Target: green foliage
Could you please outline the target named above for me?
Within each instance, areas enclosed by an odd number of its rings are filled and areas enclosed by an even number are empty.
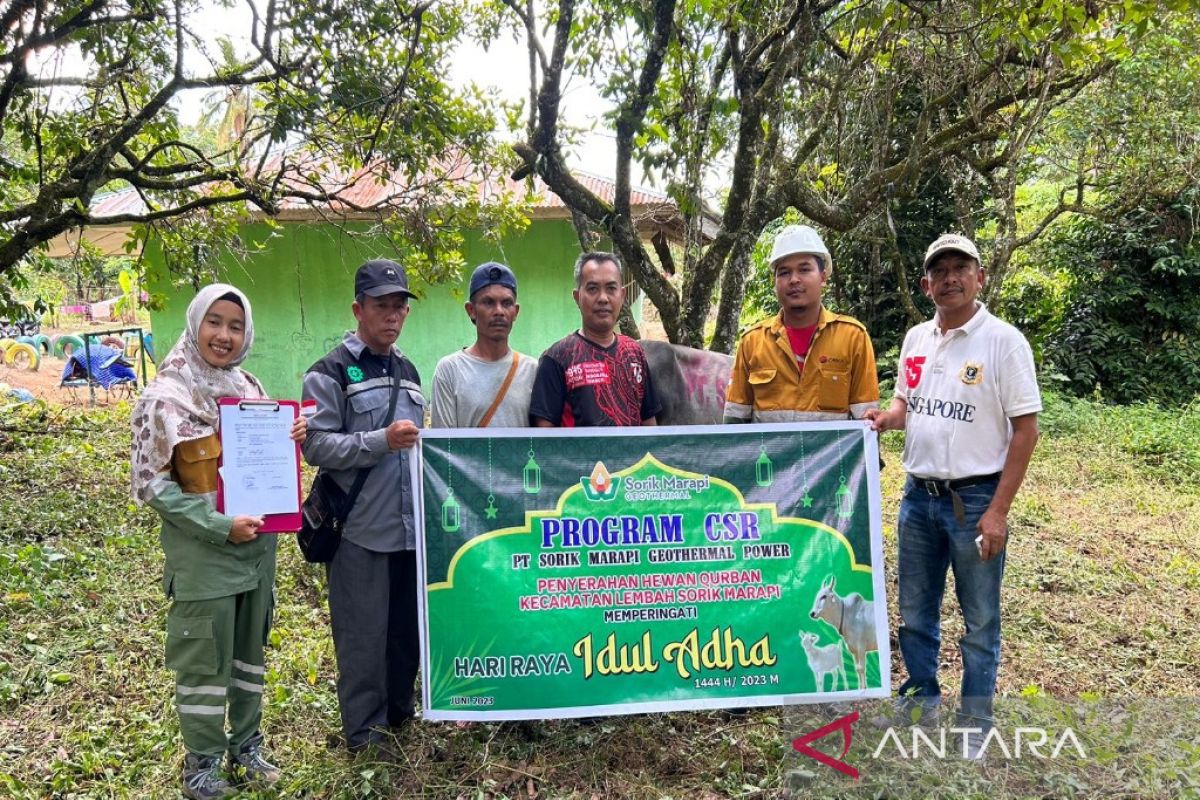
[[[890,211],[891,221],[831,236],[829,242],[835,265],[830,292],[834,296],[836,309],[857,318],[868,327],[877,354],[899,348],[907,330],[915,323],[906,311],[906,304],[914,305],[925,319],[934,311],[920,289],[924,253],[929,244],[941,234],[958,228],[950,188],[944,175],[932,172],[913,198],[896,202]],[[905,273],[908,297],[900,300],[902,290],[897,271]],[[889,225],[895,230],[894,238],[888,237],[879,229]]]
[[[1052,111],[1042,134],[1031,145],[1031,154],[1041,163],[1043,175],[1061,180],[1071,191],[1079,179],[1118,203],[1133,197],[1135,202],[1148,193],[1161,197],[1169,197],[1195,184],[1200,173],[1200,31],[1196,3],[1172,3],[1152,16],[1130,8],[1125,22],[1144,30],[1134,48],[1126,55],[1117,58],[1113,66],[1100,80],[1085,88],[1077,100]]]
[[[1052,111],[1128,55],[1146,32],[1158,2],[1080,4],[1058,0],[1030,6],[969,1],[934,5],[893,0],[847,4],[745,3],[730,0],[565,3],[529,24],[544,84],[534,86],[539,107],[530,111],[527,141],[517,147],[527,169],[539,174],[573,209],[607,231],[659,312],[668,335],[675,342],[698,345],[715,292],[721,288],[714,346],[727,347],[741,310],[742,274],[755,237],[791,206],[824,228],[856,237],[836,254],[843,263],[832,289],[832,304],[866,319],[874,334],[896,337],[921,314],[915,312],[916,285],[905,289],[888,275],[913,270],[912,251],[947,229],[975,233],[992,215],[1008,217],[987,206],[1033,170],[1029,142]],[[633,163],[658,177],[683,213],[682,291],[664,279],[626,215],[612,213],[608,202],[565,180],[562,112],[570,95],[549,53],[560,54],[572,79],[579,75],[616,106],[604,119],[616,130],[618,162],[613,174],[627,175]],[[718,164],[729,183],[720,193],[723,226],[712,240],[699,233],[711,225],[704,204]],[[764,310],[762,287],[750,286],[756,310]],[[570,15],[571,26],[553,27],[558,14]],[[1006,184],[981,192],[980,187],[1004,177]],[[520,3],[506,3],[516,17],[524,13]]]
[[[1018,270],[1007,279],[993,310],[998,316],[1014,325],[1024,333],[1032,348],[1037,362],[1044,365],[1044,352],[1048,341],[1053,338],[1061,326],[1066,311],[1067,293],[1072,281],[1070,273],[1050,263],[1040,268],[1031,265]],[[1043,374],[1038,377],[1043,383],[1060,381],[1063,377],[1055,373]],[[1040,253],[1047,248],[1039,248]]]
[[[1200,398],[1181,408],[1164,408],[1148,403],[1125,406],[1110,406],[1097,401],[1044,391],[1044,410],[1039,419],[1039,426],[1045,436],[1090,443],[1119,455],[1127,465],[1153,480],[1176,485],[1200,487],[1200,452],[1194,444],[1200,440]]]
[[[152,237],[160,241],[165,260],[181,283],[200,284],[211,279],[219,251],[227,246],[240,258],[252,255],[237,234],[251,214],[268,217],[309,204],[325,209],[334,221],[346,215],[382,221],[403,259],[430,281],[456,272],[463,227],[480,227],[511,214],[491,209],[505,198],[479,197],[478,184],[498,166],[491,99],[472,89],[454,89],[447,78],[454,49],[466,37],[474,8],[464,1],[420,4],[323,3],[283,0],[264,10],[243,2],[224,3],[255,20],[248,41],[208,35],[205,15],[215,12],[201,3],[147,0],[128,7],[54,0],[15,5],[0,36],[5,90],[0,96],[0,299],[11,295],[12,268],[27,262],[55,236],[83,224],[134,224],[130,253]],[[181,126],[174,100],[181,91],[209,90],[206,118],[195,129]],[[120,189],[131,193],[121,213],[95,216],[95,198]],[[363,200],[365,185],[377,199]],[[27,72],[31,60],[44,66]]]
[[[14,272],[8,281],[0,281],[0,317],[12,320],[22,320],[35,319],[53,311],[55,299],[60,295],[62,287],[49,277],[45,259],[36,259],[35,263],[22,270]]]
[[[1050,369],[1064,376],[1065,387],[1081,396],[1096,392],[1120,403],[1157,401],[1173,405],[1186,404],[1200,393],[1200,361],[1195,357],[1200,334],[1200,245],[1196,229],[1198,190],[1189,190],[1177,199],[1144,206],[1106,220],[1083,218],[1063,228],[1047,249],[1052,259],[1071,275],[1062,322],[1044,341],[1045,359]]]
[[[40,254],[31,257],[0,279],[0,298],[6,290],[11,292],[19,309],[28,309],[34,317],[41,317],[43,324],[56,324],[58,308],[70,297],[80,300],[97,300],[120,296],[116,310],[124,315],[131,316],[136,313],[141,264],[132,258],[107,256],[85,239],[70,258],[52,259]],[[0,300],[0,316],[5,316]],[[8,314],[15,318],[21,312]]]

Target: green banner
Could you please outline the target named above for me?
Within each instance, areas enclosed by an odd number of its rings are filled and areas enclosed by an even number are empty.
[[[531,719],[884,697],[890,693],[876,438],[862,422],[717,426],[681,428],[430,430],[421,436],[421,458],[413,459],[414,485],[421,485],[418,540],[424,709],[428,719]]]

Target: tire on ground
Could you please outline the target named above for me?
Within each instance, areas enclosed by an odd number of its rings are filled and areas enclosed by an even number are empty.
[[[4,356],[4,363],[11,367],[22,368],[35,372],[40,366],[40,356],[37,348],[32,344],[24,342],[17,342],[7,349]]]
[[[57,338],[53,345],[53,354],[60,356],[64,356],[69,355],[71,351],[67,348],[75,349],[84,347],[84,343],[81,337],[71,334],[65,334]]]

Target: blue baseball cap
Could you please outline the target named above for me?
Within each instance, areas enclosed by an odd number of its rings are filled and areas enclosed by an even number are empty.
[[[514,296],[517,292],[517,283],[515,275],[510,268],[497,262],[488,262],[479,266],[473,271],[470,282],[468,298],[472,297],[479,291],[491,285],[500,285],[508,288],[513,291]]]

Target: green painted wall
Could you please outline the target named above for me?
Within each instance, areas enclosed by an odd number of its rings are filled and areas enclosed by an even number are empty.
[[[221,271],[221,279],[245,291],[253,307],[256,339],[245,367],[261,379],[273,397],[299,398],[302,376],[309,366],[338,343],[345,331],[356,327],[352,312],[354,271],[365,259],[389,256],[386,240],[350,235],[336,226],[319,223],[287,223],[272,237],[263,225],[248,226],[241,232],[245,240],[268,243],[243,266],[230,257]],[[525,231],[496,245],[469,231],[463,249],[468,266],[458,283],[429,286],[411,282],[422,298],[414,302],[398,344],[418,368],[427,394],[437,359],[474,341],[474,330],[463,308],[469,271],[483,261],[496,260],[510,265],[518,277],[520,310],[511,341],[516,350],[535,356],[579,325],[578,310],[571,297],[573,264],[580,250],[570,221],[533,221]],[[147,251],[151,290],[167,296],[165,310],[151,314],[157,355],[160,359],[179,337],[193,290],[172,288],[165,280],[161,256]]]

